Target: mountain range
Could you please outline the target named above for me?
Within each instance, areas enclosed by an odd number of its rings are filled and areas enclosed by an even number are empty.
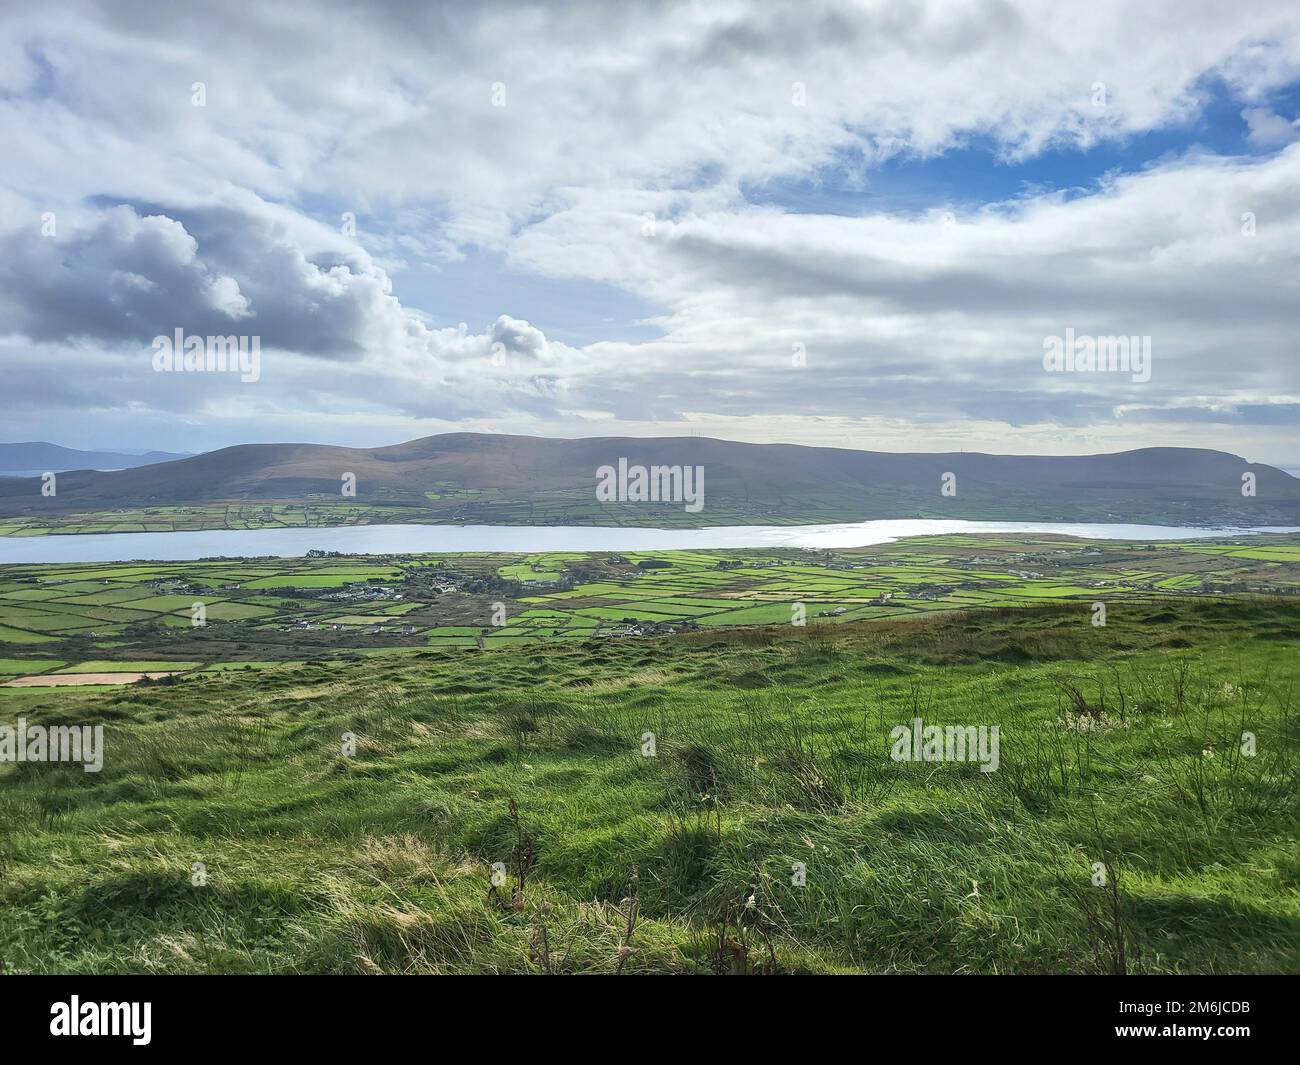
[[[365,504],[373,521],[447,521],[463,523],[677,525],[784,524],[894,518],[935,518],[1300,526],[1300,480],[1276,468],[1213,449],[1148,448],[1111,454],[1067,456],[1021,456],[972,453],[889,453],[784,444],[753,444],[698,437],[556,439],[454,432],[372,449],[301,443],[239,445],[183,458],[113,455],[125,468],[108,473],[87,469],[59,473],[55,497],[41,497],[39,478],[0,478],[0,515],[31,515],[47,508],[74,511],[211,503]],[[689,514],[679,502],[600,502],[595,491],[598,468],[620,464],[703,467],[704,506]],[[355,481],[355,496],[343,494],[349,473]],[[1254,495],[1243,494],[1244,476],[1253,481]],[[110,464],[102,453],[93,454],[96,466]]]
[[[155,451],[78,450],[42,441],[32,442],[0,443],[0,476],[36,476],[47,471],[58,472],[87,469],[104,471],[124,469],[187,458],[186,454]]]

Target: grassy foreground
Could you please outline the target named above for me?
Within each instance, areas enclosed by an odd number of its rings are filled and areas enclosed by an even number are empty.
[[[382,661],[311,663],[196,675],[177,684],[104,690],[6,689],[0,721],[105,725],[104,771],[40,764],[0,765],[0,962],[5,972],[1300,972],[1300,690],[1300,604],[1283,599],[1123,604],[1095,629],[1085,604],[1027,607],[824,627],[764,629],[486,650],[434,650]],[[928,723],[1001,726],[1000,768],[891,761],[889,730],[918,716]],[[1244,732],[1256,738],[1255,756],[1241,754]]]

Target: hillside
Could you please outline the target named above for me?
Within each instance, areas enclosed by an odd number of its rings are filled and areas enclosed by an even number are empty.
[[[0,481],[0,514],[19,516],[210,503],[284,502],[365,505],[375,508],[368,520],[437,521],[538,524],[707,525],[847,521],[886,518],[942,517],[1015,520],[1132,521],[1169,523],[1300,524],[1300,479],[1221,451],[1156,447],[1106,455],[1053,457],[947,453],[886,453],[781,444],[760,445],[703,438],[600,438],[573,440],[456,433],[370,449],[299,443],[241,445],[170,462],[107,473],[84,470],[59,476],[57,497],[43,498],[38,479]],[[600,503],[595,496],[596,470],[625,458],[630,465],[696,466],[705,469],[705,503],[699,513],[686,513],[682,503]],[[356,497],[345,499],[339,492],[345,472],[356,475]],[[1242,497],[1242,474],[1250,472],[1258,483],[1255,497]],[[956,496],[941,495],[941,480],[947,472],[956,476]]]
[[[107,450],[85,451],[40,441],[30,442],[0,443],[0,476],[13,475],[29,476],[47,471],[60,472],[74,470],[119,470],[171,461],[187,457],[180,454],[156,451],[140,453],[118,452]]]
[[[1071,605],[847,625],[484,651],[432,650],[411,656],[228,669],[167,685],[8,691],[11,710],[34,723],[102,723],[109,757],[99,773],[43,764],[0,765],[0,971],[87,973],[867,972],[872,973],[1294,973],[1300,970],[1297,834],[1297,605],[1284,600],[1132,605],[1096,629]],[[895,760],[890,733],[920,716],[927,724],[999,728],[998,766]],[[1245,731],[1258,741],[1253,758],[1240,752]]]

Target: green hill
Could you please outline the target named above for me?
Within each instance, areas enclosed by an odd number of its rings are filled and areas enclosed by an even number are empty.
[[[106,731],[103,772],[40,764],[0,765],[0,958],[7,972],[1095,972],[1300,972],[1300,869],[1295,850],[1300,754],[1297,708],[1300,605],[1278,598],[1227,602],[1133,604],[1096,629],[1076,607],[1048,606],[825,628],[754,630],[523,649],[430,651],[402,658],[275,666],[194,676],[170,686],[6,691],[6,721],[100,723]],[[890,730],[918,718],[937,726],[999,726],[1001,751],[995,773],[970,762],[895,762]]]

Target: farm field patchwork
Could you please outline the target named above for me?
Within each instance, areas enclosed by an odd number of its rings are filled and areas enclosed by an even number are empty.
[[[1294,536],[1150,544],[1084,541],[1061,536],[926,536],[859,550],[687,551],[628,553],[467,554],[354,557],[327,555],[297,559],[223,559],[178,563],[12,565],[0,567],[0,650],[9,664],[0,676],[43,672],[38,663],[56,657],[73,666],[86,661],[153,663],[139,671],[166,670],[177,660],[201,666],[353,655],[372,650],[412,654],[426,647],[485,648],[783,624],[837,624],[1049,602],[1071,603],[1084,615],[1099,601],[1113,614],[1131,601],[1296,593],[1300,586],[1300,544]],[[14,666],[32,658],[31,670]]]

